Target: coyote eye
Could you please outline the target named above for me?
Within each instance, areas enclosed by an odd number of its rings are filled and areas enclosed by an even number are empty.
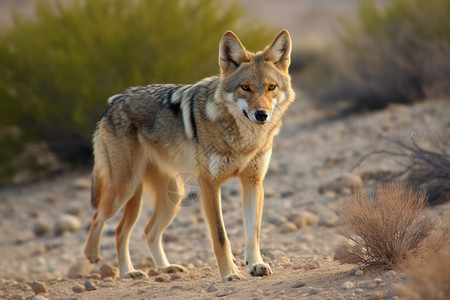
[[[240,87],[245,91],[250,91],[250,87],[247,85],[241,85]]]
[[[276,87],[276,85],[274,84],[272,84],[268,86],[268,91],[273,91]]]

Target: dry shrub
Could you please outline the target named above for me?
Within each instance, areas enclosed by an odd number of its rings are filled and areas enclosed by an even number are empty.
[[[336,249],[336,259],[344,263],[353,263],[369,265],[386,265],[391,266],[399,264],[409,257],[414,257],[420,254],[424,240],[432,234],[434,226],[432,220],[425,215],[426,196],[424,192],[415,192],[412,188],[393,181],[379,185],[376,194],[372,197],[367,196],[366,187],[355,190],[350,198],[339,208],[344,221],[338,230],[340,234],[349,239],[351,243],[344,243]]]
[[[393,176],[396,178],[404,178],[413,186],[426,191],[426,195],[429,203],[435,205],[450,201],[450,142],[444,139],[430,139],[430,143],[426,146],[420,145],[416,142],[416,138],[423,136],[425,134],[439,134],[435,132],[409,131],[408,142],[400,140],[394,140],[384,137],[394,146],[392,150],[373,151],[362,157],[358,163],[353,168],[353,170],[369,157],[375,155],[386,155],[400,158],[399,165],[404,168]],[[386,176],[390,175],[389,172]]]
[[[406,286],[410,293],[408,298],[413,299],[443,300],[448,298],[450,294],[450,219],[442,223],[441,228],[438,229],[426,244],[427,251],[424,252],[424,256],[422,260],[407,260],[402,266],[408,278]]]

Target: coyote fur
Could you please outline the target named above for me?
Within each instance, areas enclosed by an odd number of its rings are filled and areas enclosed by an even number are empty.
[[[100,241],[105,222],[124,207],[123,215],[116,231],[116,246],[120,276],[133,278],[146,275],[143,271],[135,270],[130,259],[129,248],[130,234],[141,212],[143,188],[149,189],[155,198],[154,211],[145,229],[146,240],[156,266],[166,272],[185,271],[182,266],[170,264],[162,247],[162,233],[179,211],[184,192],[183,183],[174,179],[178,174],[185,173],[193,174],[197,179],[201,192],[203,210],[208,225],[221,279],[225,281],[242,278],[234,260],[222,217],[220,188],[222,183],[231,177],[239,177],[243,190],[243,211],[246,242],[245,259],[250,274],[254,276],[266,276],[272,274],[270,266],[263,261],[260,251],[260,228],[263,206],[263,181],[271,157],[273,138],[278,134],[285,111],[295,98],[288,69],[290,64],[291,40],[289,33],[284,29],[265,50],[254,53],[247,51],[233,32],[227,31],[219,43],[219,57],[220,75],[206,78],[194,84],[154,84],[132,88],[109,98],[107,108],[97,125],[93,140],[95,162],[93,170],[92,203],[96,210],[93,216],[89,234],[85,248],[86,257],[93,263],[99,261]]]

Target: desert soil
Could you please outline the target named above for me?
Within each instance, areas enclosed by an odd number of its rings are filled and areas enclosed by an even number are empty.
[[[223,210],[227,231],[237,262],[245,278],[239,281],[221,283],[206,226],[202,215],[200,200],[186,201],[177,217],[166,231],[164,239],[166,252],[171,263],[184,265],[188,273],[166,274],[159,272],[153,267],[150,254],[145,243],[144,228],[152,212],[151,200],[146,201],[139,221],[134,230],[131,241],[131,256],[135,266],[149,273],[149,278],[135,279],[100,278],[100,267],[105,264],[112,266],[116,265],[114,230],[121,216],[116,216],[107,223],[102,242],[102,259],[98,265],[90,266],[83,256],[83,249],[93,209],[90,204],[90,171],[75,171],[46,180],[0,190],[0,299],[26,299],[35,296],[30,284],[34,281],[42,282],[47,289],[35,299],[144,299],[159,298],[182,299],[209,299],[220,297],[231,299],[347,299],[394,298],[398,296],[397,286],[408,280],[400,270],[391,271],[384,268],[363,268],[359,270],[357,265],[341,264],[334,259],[334,246],[342,240],[335,229],[340,220],[338,205],[349,195],[351,186],[360,184],[361,175],[372,178],[402,169],[397,158],[381,155],[370,157],[353,170],[360,158],[371,151],[392,148],[395,140],[408,141],[412,138],[399,134],[418,131],[438,133],[434,136],[416,136],[417,143],[430,144],[433,139],[449,139],[450,105],[448,100],[436,100],[409,106],[395,105],[381,111],[331,119],[329,113],[314,108],[310,100],[298,93],[297,100],[288,111],[281,134],[276,138],[272,159],[265,182],[265,203],[261,234],[262,257],[273,267],[274,275],[257,279],[247,274],[243,259],[244,240],[241,209],[239,181],[231,180],[222,188]],[[438,218],[450,215],[450,203],[429,208],[429,213]],[[195,182],[190,189],[196,193]],[[85,283],[96,287],[86,289]],[[375,180],[369,180],[369,186],[375,184]]]

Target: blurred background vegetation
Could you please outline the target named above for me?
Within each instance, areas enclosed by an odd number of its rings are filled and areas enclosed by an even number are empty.
[[[217,57],[219,40],[227,29],[233,29],[245,43],[249,50],[258,50],[272,40],[276,32],[254,20],[244,17],[244,11],[238,3],[223,3],[218,0],[185,1],[179,0],[97,0],[49,1],[39,0],[35,5],[35,11],[32,17],[15,14],[11,25],[0,31],[0,186],[47,172],[60,163],[80,164],[91,160],[91,136],[96,123],[106,107],[106,98],[131,86],[165,82],[192,83],[203,77],[218,73]]]
[[[359,1],[356,21],[341,19],[337,41],[321,53],[310,54],[304,83],[304,87],[320,106],[331,106],[341,112],[353,112],[384,108],[390,103],[409,103],[450,95],[450,0],[391,0],[380,6],[373,0]]]
[[[218,73],[217,56],[220,37],[228,29],[235,31],[249,50],[259,50],[270,42],[278,31],[269,17],[275,18],[294,35],[294,51],[291,68],[295,86],[308,96],[322,110],[328,109],[339,115],[386,107],[391,103],[407,103],[448,96],[450,91],[450,0],[411,0],[285,1],[281,4],[262,1],[273,9],[263,14],[258,1],[229,2],[218,0],[185,1],[181,0],[36,0],[31,13],[25,15],[22,10],[15,14],[7,26],[0,27],[0,186],[30,178],[65,166],[84,165],[91,162],[91,136],[96,123],[106,107],[106,98],[131,86],[164,82],[192,83],[203,77]],[[358,10],[351,16],[314,20],[318,15],[310,7],[334,7],[337,16],[341,12],[338,8],[358,1]],[[301,36],[328,21],[333,37],[325,41]],[[293,17],[301,8],[305,19],[295,23]],[[265,15],[265,23],[252,19],[251,15]]]

